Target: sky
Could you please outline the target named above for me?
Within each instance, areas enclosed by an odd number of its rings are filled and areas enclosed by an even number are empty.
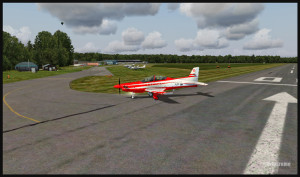
[[[297,57],[297,3],[3,3],[3,30],[16,37],[26,45],[29,40],[33,43],[37,34],[42,31],[50,31],[53,35],[55,31],[60,30],[68,34],[71,39],[75,52],[97,52],[111,54],[159,54],[196,55],[254,55],[275,55],[283,57]]]

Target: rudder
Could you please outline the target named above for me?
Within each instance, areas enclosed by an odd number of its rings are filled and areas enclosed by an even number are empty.
[[[199,71],[199,67],[194,67],[191,72],[189,76],[190,77],[197,77],[198,79]]]

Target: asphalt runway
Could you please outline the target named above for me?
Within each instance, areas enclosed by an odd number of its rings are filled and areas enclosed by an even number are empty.
[[[263,173],[297,174],[297,102],[297,64],[288,64],[283,66],[277,67],[209,83],[209,86],[175,90],[174,95],[163,95],[156,101],[147,96],[137,96],[132,100],[129,95],[124,95],[81,92],[69,89],[69,82],[74,79],[90,75],[111,75],[105,68],[94,68],[84,71],[56,76],[13,83],[3,85],[3,174],[10,174],[226,174]],[[273,125],[274,120],[284,123],[282,129],[278,124]],[[270,101],[276,93],[280,99],[276,101]],[[263,154],[264,159],[264,165],[259,159],[258,154]],[[266,144],[270,145],[271,150],[265,151]],[[264,137],[275,141],[265,142]]]

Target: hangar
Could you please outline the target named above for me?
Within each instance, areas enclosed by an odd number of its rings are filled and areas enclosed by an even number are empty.
[[[21,71],[31,71],[31,68],[35,68],[35,71],[38,71],[38,66],[35,64],[31,62],[20,62],[22,63],[18,63],[15,67],[16,70]]]

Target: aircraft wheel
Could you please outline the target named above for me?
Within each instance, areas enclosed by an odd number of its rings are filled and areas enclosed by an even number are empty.
[[[148,94],[151,98],[153,95],[151,92],[148,92]]]

